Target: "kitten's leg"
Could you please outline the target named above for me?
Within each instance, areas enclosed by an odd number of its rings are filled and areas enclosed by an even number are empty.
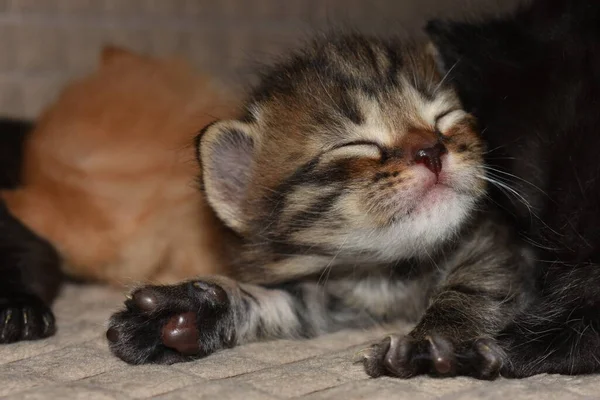
[[[112,316],[107,334],[112,351],[125,361],[135,364],[151,362],[158,363],[172,363],[205,356],[217,350],[263,338],[276,337],[300,337],[311,336],[321,329],[323,306],[318,298],[311,296],[301,284],[293,285],[280,289],[270,289],[255,285],[241,284],[225,277],[214,277],[168,286],[147,286],[135,291],[126,303],[127,309]]]
[[[492,379],[498,376],[501,368],[506,361],[504,352],[494,339],[499,331],[506,327],[529,300],[531,290],[527,272],[530,268],[530,263],[516,251],[506,244],[501,237],[479,234],[463,251],[459,251],[439,289],[430,300],[430,304],[421,320],[409,335],[392,335],[370,349],[365,355],[364,363],[367,373],[374,377],[385,375],[406,378],[421,374],[430,374],[443,376],[466,375],[484,379]]]
[[[277,333],[281,336],[300,336],[305,327],[298,313],[300,302],[286,291],[265,289],[259,286],[239,284],[225,277],[213,277],[174,285],[146,286],[133,292],[125,304],[127,309],[111,316],[107,334],[112,352],[125,361],[133,364],[150,363],[173,363],[203,357],[217,350],[253,340],[257,337]]]
[[[127,309],[112,315],[107,333],[112,352],[129,363],[173,363],[203,357],[220,349],[263,339],[278,338],[306,338],[348,327],[364,327],[379,322],[402,317],[414,318],[424,310],[424,299],[420,302],[412,296],[412,292],[423,293],[423,288],[418,281],[408,285],[398,281],[390,283],[387,297],[369,290],[357,290],[361,281],[329,281],[325,287],[313,281],[297,282],[269,288],[256,285],[239,283],[224,277],[211,277],[170,286],[147,286],[135,291],[125,303]],[[405,306],[400,314],[392,315],[386,311],[391,309],[391,305],[404,300]],[[365,286],[371,285],[380,291],[385,289],[386,280],[362,282]],[[364,294],[370,296],[371,309],[359,297]],[[385,304],[375,304],[382,297]]]
[[[51,245],[38,237],[24,226],[9,213],[4,204],[0,201],[0,343],[7,343],[23,340],[31,340],[47,337],[55,333],[55,324],[54,317],[50,309],[51,302],[57,294],[62,279],[58,255]]]
[[[135,291],[125,303],[127,309],[112,316],[107,334],[111,349],[117,356],[130,363],[173,363],[203,357],[220,349],[265,338],[296,338],[312,336],[327,328],[323,290],[318,291],[315,284],[291,284],[281,288],[267,288],[250,284],[242,284],[224,277],[214,277],[168,286],[147,286]]]
[[[600,371],[600,266],[593,264],[569,266],[556,264],[546,276],[545,283],[549,286],[544,289],[544,296],[521,313],[511,325],[499,335],[498,341],[506,351],[509,361],[504,365],[501,374],[506,377],[520,378],[543,373],[553,373],[570,375],[595,373]]]

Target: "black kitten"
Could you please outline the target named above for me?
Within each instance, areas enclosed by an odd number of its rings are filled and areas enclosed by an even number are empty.
[[[512,17],[475,24],[432,22],[428,29],[441,52],[443,60],[450,72],[448,78],[455,84],[467,109],[478,117],[490,150],[487,156],[488,174],[497,184],[493,198],[518,227],[520,235],[537,261],[539,298],[499,337],[508,357],[503,374],[512,377],[523,377],[540,373],[578,374],[596,372],[600,367],[600,166],[598,154],[600,140],[600,1],[541,0]]]
[[[8,343],[17,341],[38,339],[52,335],[55,331],[54,317],[50,309],[49,305],[56,295],[61,281],[58,255],[51,245],[34,234],[11,215],[4,204],[0,200],[0,343]],[[0,189],[10,189],[18,186],[22,157],[23,143],[27,133],[31,128],[31,124],[24,121],[1,119],[0,124]]]

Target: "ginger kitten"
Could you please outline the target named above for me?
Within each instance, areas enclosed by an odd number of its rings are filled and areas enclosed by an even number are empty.
[[[95,73],[67,86],[55,102],[43,114],[24,144],[20,187],[0,193],[16,225],[19,221],[40,238],[44,238],[60,254],[64,272],[73,277],[119,285],[147,282],[172,282],[192,276],[224,272],[221,243],[222,228],[203,198],[196,179],[201,170],[195,160],[194,137],[199,129],[216,119],[231,117],[236,110],[226,90],[207,76],[198,74],[182,60],[151,58],[108,46],[102,53],[100,66]],[[36,312],[28,318],[15,318],[26,305],[18,305],[9,321],[0,321],[0,334],[8,329],[3,342],[20,340],[28,322],[36,319]],[[6,295],[8,307],[0,303],[0,312],[10,307],[12,295]],[[24,287],[23,292],[38,292]]]

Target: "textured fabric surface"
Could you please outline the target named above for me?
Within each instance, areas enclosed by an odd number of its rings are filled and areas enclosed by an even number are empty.
[[[293,398],[320,399],[405,399],[409,400],[442,399],[454,400],[463,399],[586,399],[600,398],[600,376],[568,377],[543,375],[523,380],[501,380],[485,382],[467,378],[441,379],[421,377],[405,381],[387,378],[369,379],[354,361],[359,351],[385,335],[386,331],[380,328],[369,331],[345,331],[306,341],[276,341],[251,344],[220,352],[202,360],[169,366],[130,366],[113,357],[108,350],[104,334],[107,317],[123,302],[123,295],[116,291],[94,286],[68,286],[56,304],[59,331],[55,337],[41,341],[0,346],[0,399],[217,399],[264,400]],[[397,329],[407,330],[407,326]]]

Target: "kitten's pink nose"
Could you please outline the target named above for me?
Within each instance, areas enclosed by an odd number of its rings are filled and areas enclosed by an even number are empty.
[[[442,163],[441,156],[447,152],[446,147],[442,143],[438,143],[433,146],[421,149],[416,151],[414,158],[415,162],[423,164],[437,176],[438,176],[442,169]]]

